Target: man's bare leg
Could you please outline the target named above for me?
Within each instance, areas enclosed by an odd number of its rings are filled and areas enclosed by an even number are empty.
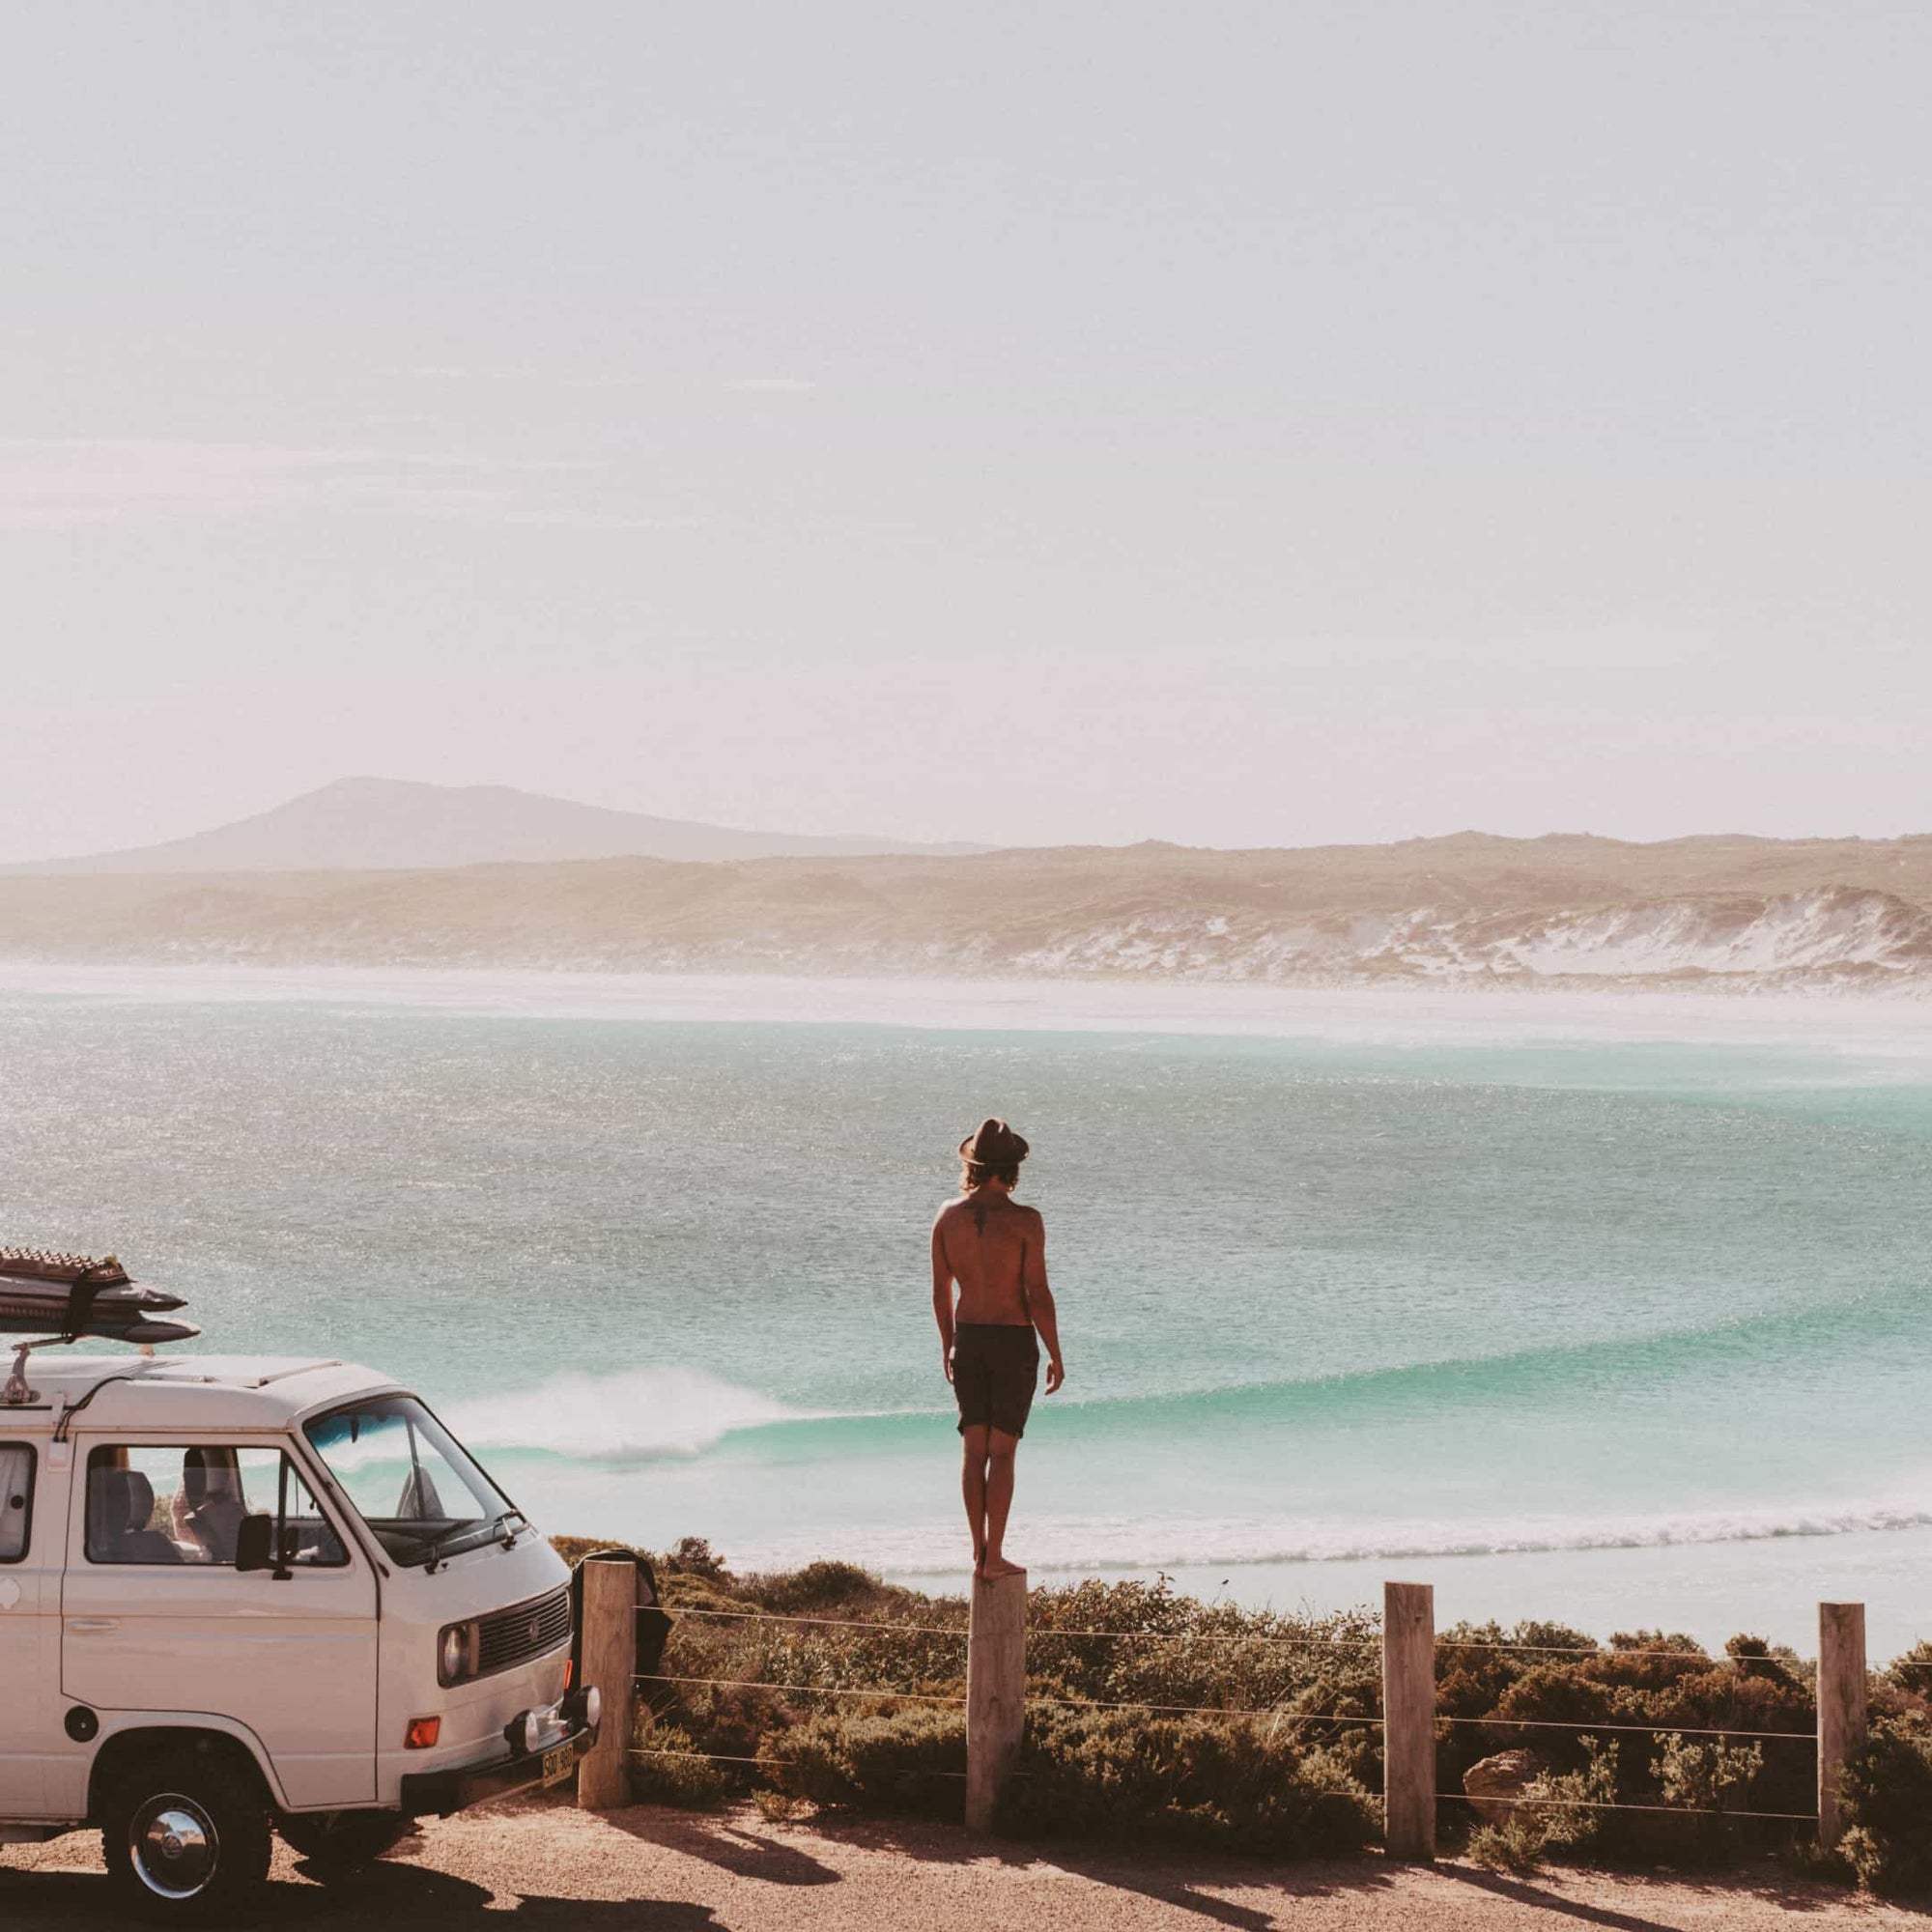
[[[987,1544],[987,1530],[989,1429],[983,1425],[974,1425],[962,1431],[963,1459],[962,1471],[962,1492],[973,1544],[975,1576],[980,1574]]]
[[[984,1486],[986,1520],[986,1541],[978,1573],[988,1581],[1022,1573],[1022,1567],[1005,1559],[1003,1542],[1014,1490],[1017,1437],[996,1429],[990,1430]]]

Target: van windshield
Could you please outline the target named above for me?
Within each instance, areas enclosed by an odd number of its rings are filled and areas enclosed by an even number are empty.
[[[305,1434],[342,1492],[388,1553],[402,1564],[429,1563],[504,1534],[509,1520],[522,1518],[465,1449],[414,1397],[396,1395],[369,1399],[308,1423]]]

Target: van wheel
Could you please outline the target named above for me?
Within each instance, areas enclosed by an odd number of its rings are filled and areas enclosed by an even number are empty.
[[[257,1902],[266,1882],[271,1849],[268,1807],[257,1779],[212,1753],[183,1751],[160,1754],[116,1778],[103,1810],[103,1849],[110,1883],[124,1908],[162,1923],[212,1923],[242,1915]]]
[[[399,1841],[411,1824],[394,1811],[350,1810],[284,1816],[278,1820],[278,1829],[286,1842],[323,1876],[350,1872],[378,1859]]]

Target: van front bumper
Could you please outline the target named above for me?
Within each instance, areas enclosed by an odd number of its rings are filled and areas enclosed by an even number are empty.
[[[582,1691],[564,1700],[565,1727],[535,1750],[513,1749],[509,1757],[407,1775],[401,1779],[401,1812],[405,1817],[446,1816],[490,1800],[557,1779],[554,1773],[560,1762],[573,1768],[596,1745],[601,1727],[587,1719]]]

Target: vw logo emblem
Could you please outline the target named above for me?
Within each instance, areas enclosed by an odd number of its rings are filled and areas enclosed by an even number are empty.
[[[541,1640],[542,1625],[540,1617],[533,1617],[529,1620],[526,1630],[526,1636],[529,1643],[536,1644]]]

